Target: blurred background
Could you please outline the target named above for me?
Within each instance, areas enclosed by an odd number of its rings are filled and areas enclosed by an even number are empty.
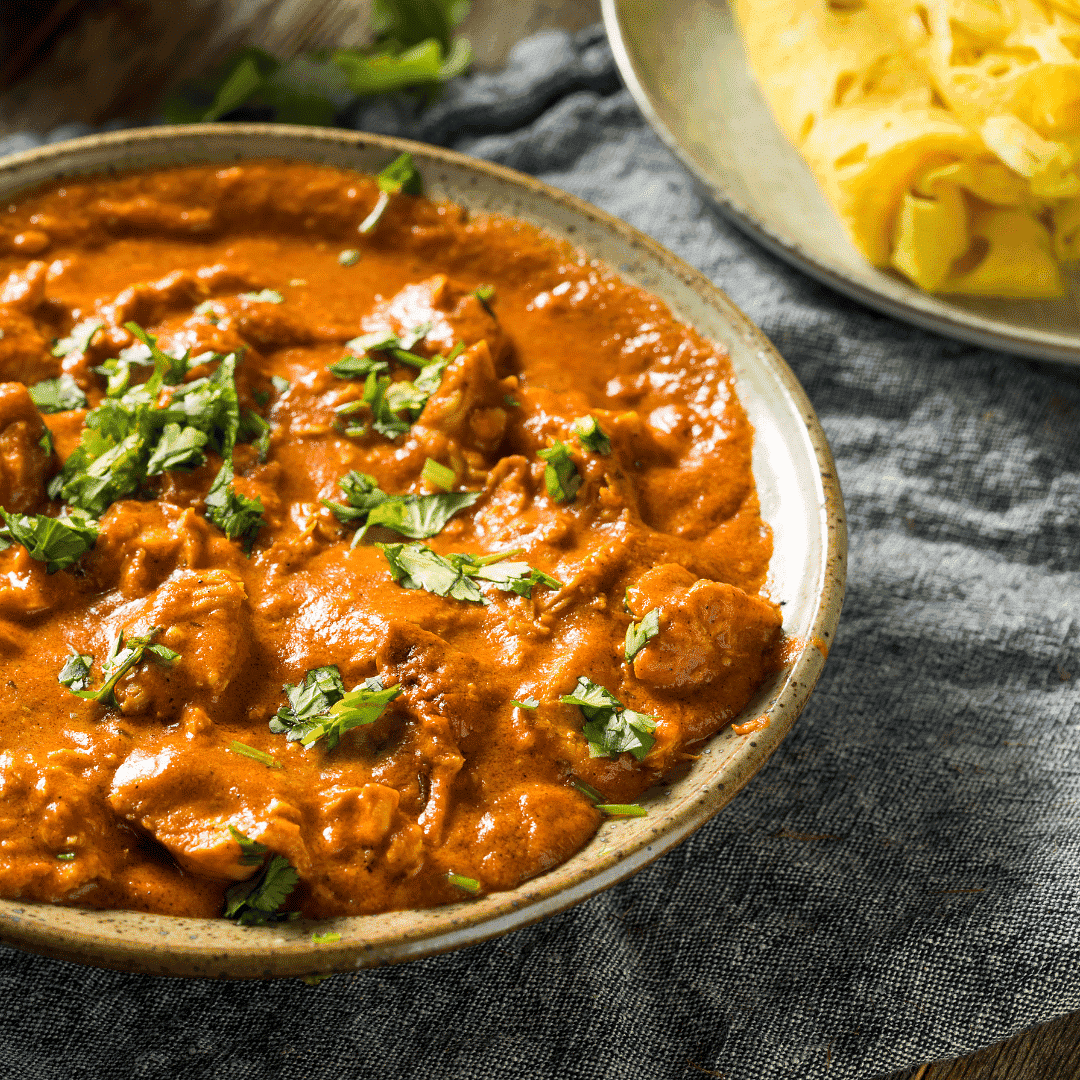
[[[0,0],[0,137],[18,131],[46,132],[63,123],[78,121],[95,126],[110,120],[150,121],[159,118],[162,102],[171,91],[214,68],[241,47],[252,44],[285,61],[309,48],[365,47],[372,41],[372,0]],[[473,0],[455,33],[471,41],[474,68],[501,67],[513,43],[533,32],[553,26],[574,31],[600,19],[598,0]]]

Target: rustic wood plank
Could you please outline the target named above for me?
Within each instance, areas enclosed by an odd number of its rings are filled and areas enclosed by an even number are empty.
[[[904,1070],[881,1080],[1076,1080],[1080,1075],[1080,1013],[1074,1013],[1035,1028],[964,1058],[935,1062]]]

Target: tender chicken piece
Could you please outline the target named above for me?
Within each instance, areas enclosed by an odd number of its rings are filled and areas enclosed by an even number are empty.
[[[628,605],[638,621],[653,609],[660,608],[659,631],[633,659],[634,674],[643,681],[665,690],[688,690],[736,676],[752,685],[759,683],[770,666],[770,654],[780,639],[782,619],[777,606],[728,584],[696,578],[682,566],[666,564],[646,572],[627,592]]]
[[[596,831],[602,815],[584,798],[572,788],[540,783],[523,783],[498,796],[477,823],[473,841],[479,860],[479,873],[487,887],[493,889],[510,889],[522,881],[566,860]]]
[[[310,857],[301,835],[301,813],[276,791],[276,777],[259,762],[229,759],[232,781],[226,783],[214,765],[214,753],[228,753],[223,747],[208,748],[200,742],[189,746],[172,745],[156,753],[136,750],[116,770],[108,800],[115,812],[154,837],[183,867],[192,873],[222,881],[238,881],[251,877],[259,867],[243,860],[243,850],[228,827],[286,857],[301,874],[310,867]],[[237,782],[236,770],[251,772],[244,782]]]
[[[120,605],[103,624],[95,655],[101,657],[117,632],[122,630],[127,638],[147,632],[152,626],[162,628],[154,641],[182,654],[170,667],[148,658],[120,680],[115,692],[122,712],[133,715],[151,713],[161,720],[177,716],[178,704],[202,691],[217,700],[246,659],[250,648],[249,609],[244,584],[238,576],[226,570],[177,570],[148,597]]]
[[[481,340],[469,348],[444,371],[439,388],[429,398],[413,432],[415,438],[422,441],[443,436],[452,444],[449,453],[452,458],[455,451],[478,454],[486,458],[496,452],[503,438],[507,427],[506,395],[511,394],[518,384],[516,378],[499,379],[486,341]]]
[[[496,362],[501,364],[509,355],[510,343],[492,313],[473,293],[460,284],[449,280],[446,275],[438,274],[417,283],[407,285],[391,298],[376,307],[363,321],[365,333],[389,331],[403,336],[411,334],[421,327],[430,327],[421,341],[413,349],[428,356],[440,351],[445,356],[459,342],[469,346],[485,340]]]
[[[353,860],[363,850],[381,850],[381,861],[395,874],[404,872],[414,867],[422,856],[423,835],[419,826],[405,817],[399,810],[400,791],[380,784],[366,784],[361,787],[333,788],[321,795],[320,834],[327,854],[334,859]]]
[[[111,325],[122,326],[131,320],[145,326],[150,326],[160,321],[169,311],[187,307],[209,297],[210,289],[204,281],[188,271],[175,270],[154,282],[132,285],[120,292],[112,303],[102,308],[102,313]]]
[[[58,374],[60,362],[51,356],[48,341],[31,315],[44,299],[48,268],[44,262],[34,261],[21,271],[13,271],[0,287],[0,379],[21,381],[30,384]]]
[[[465,762],[459,744],[483,716],[496,708],[500,690],[493,673],[476,659],[452,648],[441,638],[412,623],[397,621],[390,623],[376,658],[385,685],[399,684],[402,690],[400,701],[414,715],[412,721],[420,757],[430,767],[429,798],[419,820],[428,841],[438,844],[449,806],[453,782]]]
[[[53,461],[53,454],[41,446],[41,439],[45,432],[45,426],[25,386],[18,382],[0,383],[0,505],[9,511],[30,512],[40,508],[46,499],[45,486]]]
[[[21,271],[12,271],[0,289],[0,305],[30,315],[45,300],[45,289],[47,278],[47,264],[41,261],[32,261]]]

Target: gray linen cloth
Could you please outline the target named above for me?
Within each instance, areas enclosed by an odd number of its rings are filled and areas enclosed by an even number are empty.
[[[1080,438],[1080,369],[1032,363],[937,338],[855,305],[770,257],[710,211],[621,90],[604,37],[595,29],[575,39],[549,32],[520,43],[504,72],[462,79],[426,113],[386,99],[357,110],[354,126],[437,142],[532,173],[603,207],[649,233],[707,274],[764,328],[802,380],[832,441],[847,502],[852,544],[847,604],[825,673],[805,713],[769,766],[709,825],[635,878],[561,915],[481,946],[399,967],[336,977],[313,989],[295,981],[250,985],[162,980],[81,968],[2,950],[0,1071],[12,1080],[128,1076],[155,1078],[529,1077],[634,1078],[720,1076],[732,1080],[872,1077],[929,1059],[962,1054],[1080,1007],[1080,851],[1077,728],[1080,723]],[[0,152],[42,141],[19,135]]]

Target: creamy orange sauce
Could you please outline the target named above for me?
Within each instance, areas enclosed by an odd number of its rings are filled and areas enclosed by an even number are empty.
[[[246,442],[235,448],[236,490],[261,501],[265,522],[249,554],[205,517],[205,497],[222,459],[156,476],[140,496],[113,503],[101,516],[98,540],[77,566],[51,574],[18,543],[0,552],[0,676],[6,720],[0,731],[0,894],[11,897],[202,916],[220,915],[226,887],[252,872],[228,826],[288,859],[301,879],[287,906],[316,917],[428,906],[462,899],[447,874],[474,877],[484,891],[506,889],[566,859],[593,835],[603,816],[572,781],[583,780],[611,803],[630,802],[738,713],[779,659],[780,610],[760,595],[772,549],[750,472],[752,435],[724,352],[675,320],[663,304],[572,249],[517,221],[399,194],[372,233],[357,233],[379,196],[373,179],[324,167],[270,161],[81,180],[34,193],[0,213],[0,498],[10,512],[59,514],[45,487],[80,439],[86,408],[39,416],[24,387],[67,371],[96,407],[106,390],[97,368],[136,340],[123,324],[135,320],[167,350],[243,354],[235,376],[241,404],[271,424],[266,461]],[[376,528],[360,541],[319,500],[344,501],[338,481],[352,469],[371,475],[387,494],[438,492],[421,474],[428,458],[453,471],[453,489],[481,494],[424,545],[439,553],[507,551],[560,582],[523,597],[485,585],[486,606],[397,585],[376,542],[404,539]],[[357,334],[431,326],[412,350],[428,358],[464,346],[406,434],[342,434],[334,409],[361,396],[364,384],[328,372]],[[336,664],[347,689],[374,675],[401,690],[377,722],[308,749],[271,732],[267,723],[310,669]],[[112,636],[152,626],[180,658],[170,666],[145,660],[120,679],[113,706],[76,697],[56,679],[70,653],[94,656],[95,686]],[[657,723],[648,755],[591,756],[579,707],[559,702],[583,675]],[[567,444],[583,484],[571,503],[552,499],[538,453],[557,439]],[[659,607],[659,631],[629,663],[622,650],[628,625]],[[88,316],[103,323],[85,350],[54,358],[50,346]],[[572,432],[573,421],[591,414],[612,443],[609,455],[587,450]],[[280,769],[234,752],[234,740],[273,756]],[[240,295],[277,290],[281,304]],[[54,435],[55,453],[40,445],[45,424]],[[390,362],[395,380],[417,372]],[[494,286],[486,304],[472,290]]]

